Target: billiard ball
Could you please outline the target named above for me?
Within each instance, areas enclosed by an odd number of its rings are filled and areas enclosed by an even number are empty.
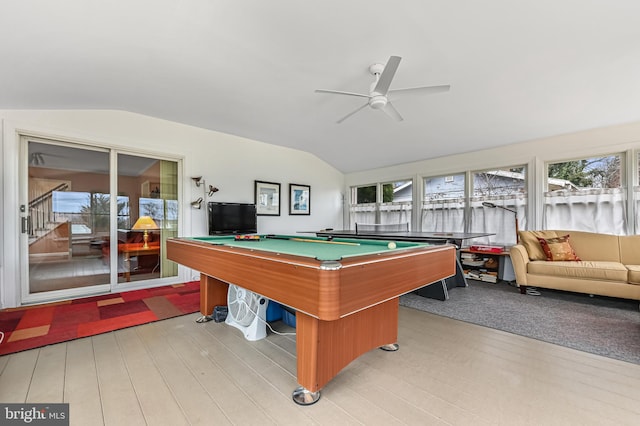
[[[388,243],[388,248],[390,249],[394,249],[396,248],[396,244],[395,242],[392,242]]]

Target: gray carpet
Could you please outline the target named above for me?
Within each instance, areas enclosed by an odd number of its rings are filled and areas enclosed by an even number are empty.
[[[459,287],[449,290],[449,301],[442,301],[425,298],[412,293],[400,297],[400,305],[516,334],[631,363],[640,364],[640,313],[638,301],[610,298],[550,290],[539,289],[541,296],[521,295],[518,288],[511,286],[505,282],[494,284],[470,280],[469,287]]]

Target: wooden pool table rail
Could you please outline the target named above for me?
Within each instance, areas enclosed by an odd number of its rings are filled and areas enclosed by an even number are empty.
[[[397,250],[386,253],[347,258],[340,261],[341,267],[336,270],[322,270],[323,262],[308,258],[204,243],[187,239],[170,239],[167,243],[167,255],[169,259],[224,282],[235,284],[322,320],[334,320],[442,279],[443,274],[449,276],[455,272],[455,249],[451,246],[438,246],[426,247],[416,250]],[[205,315],[210,315],[214,306],[226,301],[226,293],[211,301],[212,295],[205,294],[201,312]]]

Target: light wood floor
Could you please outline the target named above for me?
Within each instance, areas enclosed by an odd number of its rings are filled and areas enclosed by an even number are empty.
[[[29,293],[36,293],[48,291],[62,290],[81,287],[88,287],[103,284],[110,284],[110,265],[105,264],[101,256],[76,256],[69,260],[41,262],[31,262],[29,269]],[[152,271],[147,270],[140,272],[135,272],[130,275],[130,281],[136,281],[160,278],[159,268]],[[125,281],[123,274],[125,270],[124,260],[120,255],[118,273],[120,274],[118,279],[121,283]],[[133,271],[137,265],[137,258],[134,257],[129,266]]]
[[[276,425],[406,424],[411,425],[637,425],[640,421],[640,366],[609,359],[401,307],[398,352],[370,351],[350,364],[323,389],[320,401],[313,406],[301,407],[291,401],[291,392],[296,386],[295,342],[293,338],[271,334],[262,341],[248,343],[234,327],[213,323],[197,324],[195,314],[6,356],[0,358],[0,402],[69,402],[71,425]]]

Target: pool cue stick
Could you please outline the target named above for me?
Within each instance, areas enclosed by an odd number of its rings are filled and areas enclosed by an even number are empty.
[[[336,241],[320,240],[309,239],[297,238],[291,238],[291,240],[303,242],[321,243],[328,244],[335,244],[348,245],[357,246],[361,245],[359,243],[343,242]]]
[[[335,244],[346,245],[359,246],[359,243],[343,242],[333,241],[319,240],[300,238],[294,237],[288,238],[290,237],[280,237],[273,235],[267,235],[266,238],[273,239],[277,239],[294,241],[303,242],[322,243],[327,244]]]

